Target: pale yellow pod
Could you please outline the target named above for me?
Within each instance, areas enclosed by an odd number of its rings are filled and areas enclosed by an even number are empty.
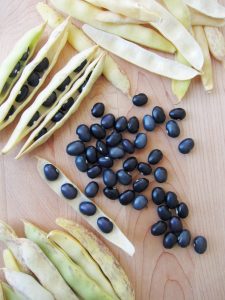
[[[215,18],[219,18],[224,19],[225,17],[225,7],[218,3],[217,0],[184,0],[184,1],[187,5],[200,12],[208,16]]]
[[[130,18],[123,15],[119,14],[109,11],[102,11],[96,16],[96,20],[100,21],[101,22],[107,23],[124,24],[146,24],[149,22]]]
[[[19,264],[18,264],[16,259],[14,255],[13,254],[10,249],[4,249],[3,252],[3,258],[4,264],[6,268],[11,270],[18,271],[18,272],[21,271],[19,267]]]
[[[2,284],[2,282],[0,282],[0,300],[7,300],[4,295]]]
[[[204,29],[208,43],[210,51],[214,58],[224,63],[225,57],[225,39],[222,32],[219,29],[219,28],[207,26],[205,26]]]
[[[19,293],[14,291],[9,285],[4,282],[1,283],[5,298],[5,300],[26,300],[28,299],[24,297],[24,296]]]
[[[223,27],[225,24],[225,19],[220,19],[207,16],[193,9],[189,8],[191,15],[191,22],[193,26],[208,26]]]

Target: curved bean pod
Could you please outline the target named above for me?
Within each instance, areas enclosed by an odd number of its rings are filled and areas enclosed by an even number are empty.
[[[191,22],[193,26],[208,26],[223,27],[225,24],[225,19],[220,19],[207,16],[195,10],[190,7],[189,9],[191,13]]]
[[[224,19],[225,17],[225,7],[219,4],[217,1],[213,0],[184,0],[184,1],[187,5],[204,14],[211,17]]]
[[[210,51],[214,58],[215,58],[223,63],[224,63],[225,55],[225,39],[222,33],[219,29],[215,27],[205,26],[204,29],[208,43]]]

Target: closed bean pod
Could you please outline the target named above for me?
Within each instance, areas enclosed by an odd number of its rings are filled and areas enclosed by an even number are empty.
[[[10,287],[9,285],[4,282],[1,283],[3,292],[5,297],[6,297],[7,300],[26,300],[26,298],[18,292],[17,292]],[[5,300],[4,297],[3,299]]]
[[[223,27],[225,24],[225,19],[220,19],[207,16],[193,9],[189,8],[189,9],[191,13],[191,24],[194,26],[208,26]]]
[[[114,13],[116,12],[108,11],[102,11],[96,16],[96,20],[104,23],[108,23],[123,24],[144,24],[148,23],[147,21],[143,21],[136,19],[130,18],[120,14]]]
[[[191,0],[184,0],[184,1],[187,5],[200,12],[208,16],[215,18],[219,18],[224,19],[225,17],[225,7],[220,4],[216,1],[212,0],[197,0],[199,1]]]
[[[24,270],[20,270],[19,264],[10,249],[7,248],[3,250],[3,259],[5,268],[7,268],[11,270],[17,271],[20,272],[18,271],[22,271]]]
[[[219,29],[219,28],[207,26],[204,27],[204,28],[210,51],[214,58],[215,58],[223,63],[224,63],[225,55],[225,39],[222,32]]]

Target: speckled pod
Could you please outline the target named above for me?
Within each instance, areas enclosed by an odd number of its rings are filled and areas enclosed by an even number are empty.
[[[96,45],[76,55],[67,63],[65,67],[60,70],[52,79],[48,85],[37,97],[30,107],[25,110],[21,117],[8,142],[2,151],[3,155],[8,152],[30,132],[38,125],[53,107],[55,107],[60,100],[69,90],[74,83],[81,75],[88,66],[94,59],[95,54],[98,48]],[[71,81],[66,85],[63,91],[60,87],[69,77]],[[54,101],[48,101],[52,99]]]
[[[68,18],[64,23],[60,24],[51,34],[47,42],[39,51],[36,56],[24,69],[19,79],[13,88],[8,98],[0,107],[0,130],[2,129],[12,122],[18,114],[30,101],[34,95],[44,82],[47,76],[55,64],[61,51],[63,48],[67,40],[68,31],[68,27],[71,21]],[[38,71],[43,61],[47,59],[47,64],[46,62],[45,67],[42,71]],[[36,80],[35,85],[30,81],[35,74]]]
[[[43,34],[46,24],[45,23],[33,28],[23,35],[23,36],[16,44],[10,53],[5,59],[2,63],[0,67],[0,105],[5,100],[14,85],[20,76],[23,70],[33,54],[38,42]]]

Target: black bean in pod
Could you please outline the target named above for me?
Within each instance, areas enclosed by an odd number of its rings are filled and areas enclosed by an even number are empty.
[[[132,190],[128,190],[124,191],[124,192],[120,194],[119,198],[119,202],[123,205],[129,205],[134,200],[135,196],[135,192]]]
[[[58,86],[57,90],[61,92],[65,91],[66,87],[70,84],[71,80],[69,76]]]
[[[166,196],[165,201],[167,206],[171,209],[175,209],[179,203],[178,198],[177,200],[177,195],[173,192],[170,191],[166,193]]]
[[[57,98],[57,96],[55,92],[52,92],[52,93],[46,100],[43,104],[44,107],[50,107],[56,102]]]
[[[46,57],[36,66],[35,71],[39,72],[43,72],[45,70],[49,67],[49,61],[47,57]]]
[[[172,214],[168,207],[166,205],[162,204],[163,205],[158,206],[157,211],[159,218],[164,221],[168,221],[172,216]]]
[[[142,149],[146,146],[147,142],[147,137],[145,133],[138,133],[135,139],[134,144],[137,149]]]
[[[114,200],[118,199],[120,194],[119,193],[118,189],[114,187],[112,188],[105,187],[103,190],[104,195],[108,198],[112,200]]]
[[[26,61],[28,58],[30,53],[30,49],[28,48],[26,52],[22,55],[21,59],[22,61]]]
[[[43,128],[42,128],[36,136],[35,135],[34,141],[38,140],[38,139],[47,133],[47,128],[45,127]]]
[[[89,142],[91,139],[91,134],[88,126],[84,124],[82,124],[78,126],[76,130],[76,133],[81,141],[85,142]]]
[[[161,124],[165,122],[166,118],[165,112],[164,111],[161,107],[157,106],[153,108],[152,112],[152,116],[154,119],[156,123]]]
[[[134,134],[138,132],[139,128],[139,119],[138,121],[137,117],[134,116],[130,118],[128,122],[127,127],[128,132],[129,132]]]
[[[154,177],[157,182],[161,183],[166,182],[168,174],[167,175],[167,170],[163,167],[159,167],[155,169],[154,173]]]
[[[87,216],[93,216],[96,212],[97,209],[96,208],[95,204],[92,204],[94,203],[87,201],[83,201],[85,202],[81,202],[79,206],[79,209],[81,213]]]
[[[102,170],[102,168],[100,166],[96,165],[91,167],[90,167],[87,172],[88,177],[92,179],[96,178],[97,177],[101,174]]]
[[[175,120],[169,120],[166,124],[166,130],[169,137],[175,138],[179,136],[180,134],[180,130],[179,126]]]
[[[113,159],[118,159],[123,158],[125,154],[124,150],[119,147],[113,147],[109,149],[109,156]]]
[[[103,171],[103,181],[106,187],[107,187],[111,188],[115,186],[117,182],[117,177],[115,173],[112,169],[107,169]]]
[[[12,114],[13,116],[13,114],[15,111],[15,107],[12,105],[4,119],[4,121],[7,121]]]
[[[157,149],[155,149],[151,151],[148,157],[148,161],[150,165],[151,164],[154,165],[159,163],[162,159],[163,158],[163,154],[161,150]]]
[[[66,183],[61,186],[61,191],[64,197],[67,199],[71,200],[76,198],[77,194],[78,193],[76,188],[71,184],[70,183]]]
[[[128,139],[123,139],[122,141],[122,145],[125,152],[131,154],[133,154],[135,150],[135,147],[133,143]]]
[[[106,156],[108,153],[108,149],[106,145],[103,141],[99,140],[97,140],[96,145],[96,149],[98,152],[99,153],[102,155]]]
[[[90,182],[89,182],[85,188],[85,195],[90,198],[92,198],[96,196],[99,190],[99,186],[97,182],[93,181],[92,181]]]
[[[118,132],[122,132],[126,130],[127,128],[128,121],[127,120],[125,116],[122,116],[118,118],[115,123],[115,128]]]
[[[182,108],[176,108],[172,110],[171,110],[169,114],[170,118],[177,120],[182,120],[186,117],[186,113],[184,109]]]
[[[106,115],[102,117],[101,121],[101,125],[106,129],[109,129],[114,127],[115,121],[115,116],[112,114],[106,114]]]
[[[137,167],[138,171],[144,175],[147,176],[145,175],[150,175],[152,173],[152,169],[150,165],[148,163],[140,162]]]
[[[86,158],[88,162],[94,164],[92,163],[96,163],[98,159],[97,155],[97,151],[95,147],[94,146],[91,146],[87,147],[85,152],[86,154]]]
[[[138,164],[137,158],[135,157],[130,157],[124,161],[123,166],[124,170],[128,172],[130,172],[136,169],[136,168]]]
[[[113,224],[108,218],[104,217],[100,217],[99,219],[98,217],[97,224],[99,228],[102,232],[108,234],[106,233],[110,233],[113,229]]]
[[[67,146],[66,150],[67,154],[72,155],[70,156],[75,156],[83,154],[85,150],[85,146],[83,142],[79,140],[72,142],[69,144]]]
[[[118,182],[123,185],[129,185],[132,181],[132,176],[124,170],[122,169],[120,170],[118,170],[116,174],[117,176]]]
[[[18,62],[12,71],[9,76],[11,78],[15,78],[20,70],[21,66],[20,62]]]
[[[178,151],[179,149],[180,153],[184,154],[188,154],[194,147],[195,143],[194,145],[194,140],[190,138],[187,138],[180,142],[179,146],[178,147]]]
[[[140,178],[136,180],[133,183],[133,188],[135,192],[140,193],[145,190],[148,186],[149,184],[149,180],[145,178]]]
[[[121,133],[115,131],[114,130],[111,134],[106,137],[106,144],[111,147],[117,146],[121,141],[122,140],[122,136]]]
[[[52,120],[52,122],[56,123],[62,120],[64,116],[64,113],[60,111],[58,111],[53,117],[51,120]]]
[[[141,210],[145,208],[146,207],[148,203],[148,199],[143,195],[137,195],[132,203],[133,208],[137,210]]]
[[[175,233],[178,233],[182,231],[183,227],[182,223],[179,217],[173,216],[169,221],[169,226],[171,231]]]
[[[181,218],[186,218],[188,216],[189,212],[188,206],[183,202],[181,202],[176,208],[176,214]]]
[[[146,131],[154,131],[154,130],[156,126],[156,124],[154,118],[150,115],[145,115],[143,119],[143,126]]]
[[[61,111],[65,113],[69,111],[69,110],[73,105],[75,102],[75,100],[71,97],[67,100],[68,101],[61,106]]]
[[[166,194],[163,188],[159,187],[155,187],[152,191],[152,200],[156,205],[160,205],[164,203],[165,201],[165,196]]]
[[[105,130],[101,125],[97,124],[92,124],[90,128],[91,134],[97,139],[104,139],[106,135],[106,131]]]
[[[35,87],[39,84],[40,76],[38,72],[34,72],[32,73],[31,73],[27,80],[27,82],[31,87]]]
[[[46,164],[44,167],[44,172],[45,176],[48,181],[55,181],[59,176],[59,171],[54,165],[50,164]]]
[[[132,101],[135,106],[141,106],[145,105],[148,101],[148,99],[147,95],[143,94],[145,93],[141,93],[136,95],[132,98]]]
[[[39,119],[40,115],[41,114],[37,111],[30,120],[27,125],[28,126],[30,127],[33,126],[34,122],[35,122]]]
[[[166,233],[163,240],[163,244],[164,248],[169,249],[173,248],[176,245],[177,241],[177,236],[173,233],[171,232],[167,232],[169,233]]]
[[[205,237],[201,236],[196,236],[198,237],[195,237],[193,242],[194,248],[195,251],[199,254],[203,254],[207,249],[207,241]]]
[[[87,63],[87,62],[86,58],[74,71],[76,73],[80,72],[84,67]]]
[[[86,156],[84,155],[79,155],[75,158],[75,162],[77,169],[78,167],[78,170],[82,172],[86,172],[88,169],[88,163],[86,159]]]
[[[185,229],[186,230],[182,230],[178,237],[178,242],[179,246],[181,246],[183,248],[187,247],[190,244],[191,240],[191,236],[190,231]]]
[[[111,168],[113,165],[113,159],[108,156],[101,156],[103,157],[99,157],[98,160],[98,164],[102,167],[107,168]]]
[[[96,103],[93,107],[91,111],[92,115],[97,118],[102,117],[104,113],[105,109],[105,107],[103,103]]]
[[[157,222],[151,226],[151,233],[153,236],[157,236],[161,235],[165,233],[167,229],[167,223],[163,221],[159,221]]]
[[[29,93],[29,89],[27,85],[23,85],[21,88],[20,92],[19,93],[16,97],[15,101],[18,103],[22,103],[27,97]]]

